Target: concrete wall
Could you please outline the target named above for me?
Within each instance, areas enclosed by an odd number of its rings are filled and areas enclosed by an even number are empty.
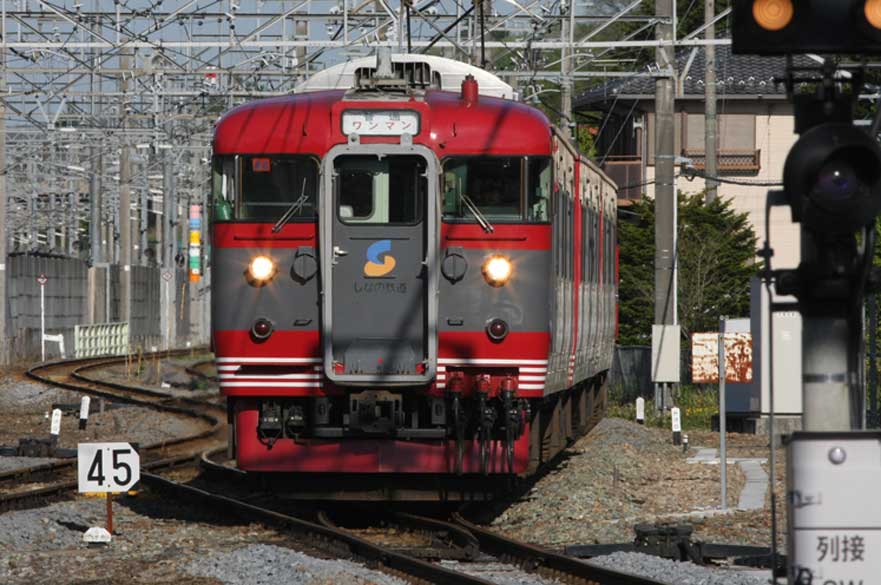
[[[1,332],[10,347],[9,364],[35,362],[41,358],[40,319],[40,286],[36,278],[41,274],[46,274],[45,301],[45,327],[48,334],[64,334],[66,355],[74,355],[74,326],[79,325],[122,321],[124,312],[121,303],[121,278],[123,273],[117,265],[102,264],[90,267],[80,259],[14,253],[7,258],[6,271],[8,299],[7,332]],[[155,267],[133,266],[131,271],[132,285],[132,302],[130,326],[130,339],[133,348],[165,347],[163,322],[171,315],[175,319],[171,347],[182,347],[188,342],[197,345],[207,343],[209,322],[199,318],[204,312],[202,305],[206,303],[208,286],[201,282],[202,296],[194,297],[195,287],[188,283],[186,270],[176,269],[168,291],[171,307],[167,306],[163,297],[166,291],[160,269]],[[48,360],[60,357],[57,344],[50,342],[46,344]],[[197,318],[197,327],[190,326],[194,314]]]
[[[40,329],[41,325],[41,288],[36,279],[43,273],[47,278],[44,291],[46,333],[51,334],[63,333],[68,356],[73,354],[73,327],[86,321],[87,315],[88,268],[85,262],[79,259],[19,254],[8,256],[7,267],[7,288],[9,315],[7,336],[10,340],[10,362],[15,363],[22,360],[39,359],[41,351]],[[57,343],[47,343],[47,358],[59,356]]]
[[[782,181],[785,158],[798,137],[794,132],[794,121],[789,104],[765,103],[736,104],[729,101],[723,106],[720,102],[719,113],[728,113],[758,112],[755,118],[756,148],[761,151],[761,167],[759,173],[742,176],[731,176],[727,178],[745,181]],[[789,207],[778,207],[771,210],[771,245],[774,249],[773,268],[793,268],[798,265],[800,257],[800,240],[798,224],[792,223]],[[764,208],[768,187],[721,184],[718,190],[721,197],[731,200],[735,209],[748,214],[761,248],[765,235]],[[705,180],[695,178],[692,182],[681,176],[677,181],[677,189],[685,193],[696,193],[705,190]],[[702,111],[702,104],[682,104],[677,110],[682,111]],[[649,160],[646,169],[646,181],[654,180],[654,160]],[[649,185],[645,188],[647,197],[654,197],[654,185]]]

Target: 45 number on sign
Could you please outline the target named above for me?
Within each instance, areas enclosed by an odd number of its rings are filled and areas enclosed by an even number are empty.
[[[101,492],[108,493],[128,491],[140,478],[139,455],[129,443],[79,443],[78,448],[78,487],[80,492]]]

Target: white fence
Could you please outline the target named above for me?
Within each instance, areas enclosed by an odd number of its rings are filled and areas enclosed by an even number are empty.
[[[75,342],[75,357],[81,358],[116,355],[123,355],[129,351],[129,322],[116,322],[91,325],[79,325],[75,326],[74,338]]]

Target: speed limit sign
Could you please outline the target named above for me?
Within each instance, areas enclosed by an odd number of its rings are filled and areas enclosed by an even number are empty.
[[[117,443],[78,443],[78,492],[86,492],[111,493],[128,491],[140,478],[140,462],[139,455],[129,443],[121,442]]]

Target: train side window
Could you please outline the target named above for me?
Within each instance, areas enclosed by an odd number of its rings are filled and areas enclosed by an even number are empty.
[[[534,222],[547,222],[549,217],[548,212],[553,177],[551,159],[547,157],[528,157],[527,162],[527,221]]]
[[[296,202],[303,200],[297,212],[292,216],[291,221],[304,220],[313,221],[317,214],[316,203],[318,164],[314,158],[305,156],[240,156],[240,172],[241,190],[237,208],[237,219],[243,219],[265,221],[276,221]]]
[[[582,230],[581,255],[581,263],[582,285],[589,282],[589,250],[588,246],[589,238],[589,225],[588,200],[582,198],[581,217]]]
[[[213,158],[212,165],[212,179],[211,208],[212,214],[211,221],[226,221],[232,219],[235,188],[234,190],[236,161],[234,157],[218,157]]]

